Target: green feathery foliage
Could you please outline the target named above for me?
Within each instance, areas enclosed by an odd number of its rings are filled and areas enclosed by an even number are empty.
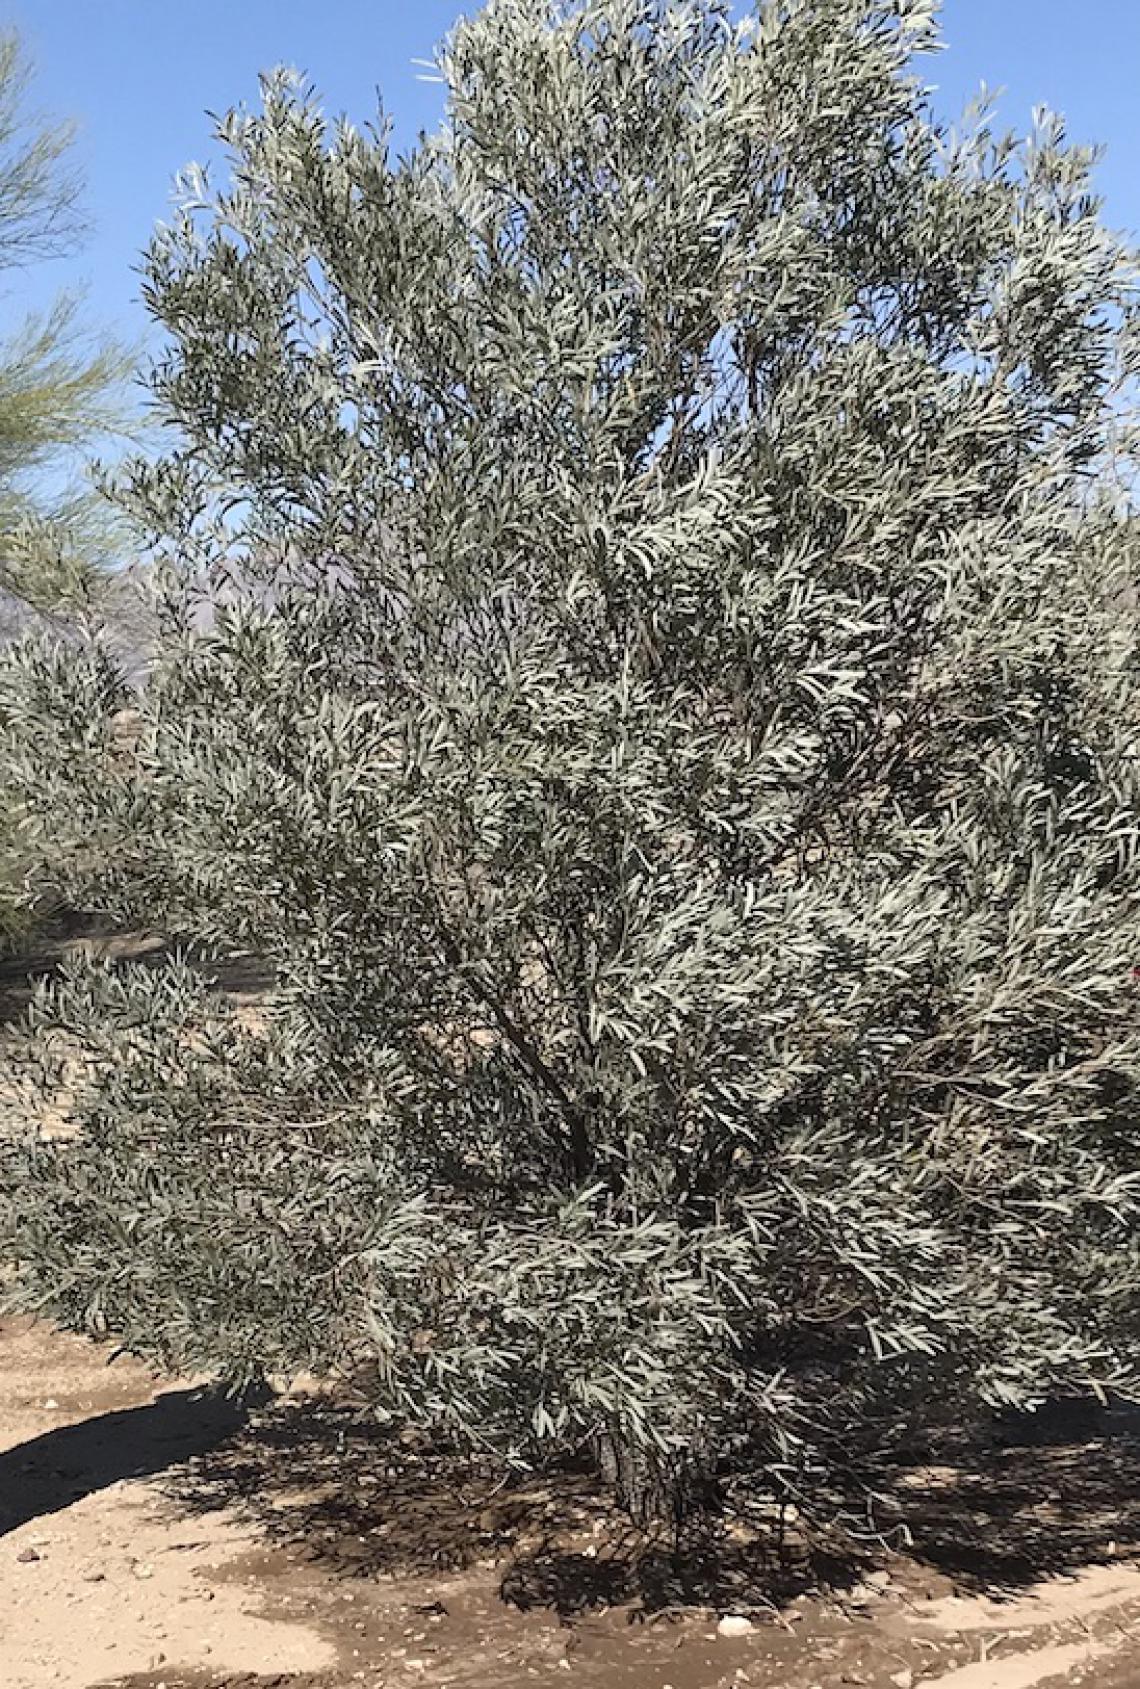
[[[35,740],[25,792],[49,832],[124,840],[107,889],[188,942],[254,950],[277,972],[262,1015],[240,1014],[188,967],[76,969],[41,996],[29,1062],[68,1062],[73,1132],[13,1148],[4,1229],[21,1299],[177,1369],[351,1371],[384,1413],[447,1426],[518,1461],[589,1443],[639,1506],[712,1469],[764,1469],[805,1493],[849,1450],[944,1413],[1135,1381],[1138,1293],[1140,703],[1132,396],[1137,367],[1137,255],[1102,224],[1084,151],[1046,114],[1026,140],[1000,134],[983,108],[954,132],[935,120],[912,59],[936,43],[931,0],[767,0],[741,25],[719,0],[494,0],[441,49],[447,125],[401,160],[377,132],[327,122],[295,76],[268,76],[261,107],[223,120],[231,177],[221,192],[188,172],[184,210],[150,247],[145,293],[170,346],[151,383],[177,444],[124,474],[119,495],[164,560],[163,639],[129,751],[113,739],[114,668],[59,651],[23,654],[9,708]]]
[[[80,485],[74,455],[120,422],[116,390],[124,372],[124,356],[108,342],[93,346],[80,325],[78,299],[62,295],[44,315],[30,318],[0,342],[0,642],[7,643],[32,629],[71,629],[96,617],[119,529],[108,504]],[[0,35],[0,276],[68,252],[82,233],[77,183],[67,166],[71,127],[38,124],[27,116],[28,68],[16,35]],[[19,806],[3,771],[4,748],[0,743],[0,949],[23,927],[28,876],[35,869],[21,842]]]
[[[0,345],[0,593],[48,611],[87,603],[93,590],[92,568],[105,541],[105,527],[88,500],[72,489],[52,497],[43,488],[44,471],[52,471],[58,484],[62,454],[85,446],[121,419],[114,392],[123,370],[123,354],[107,343],[92,347],[81,332],[76,298],[64,295],[43,316],[30,318]],[[0,37],[0,274],[67,253],[82,234],[77,182],[66,168],[72,133],[68,125],[44,126],[26,116],[28,73],[18,38],[10,34]]]

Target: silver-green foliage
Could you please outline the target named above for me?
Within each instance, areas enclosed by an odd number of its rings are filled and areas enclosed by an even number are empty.
[[[1130,502],[1136,255],[1102,225],[1084,152],[1047,116],[1020,142],[995,132],[984,108],[953,133],[935,121],[911,60],[935,39],[929,0],[768,0],[740,26],[718,0],[494,0],[441,50],[449,113],[442,133],[394,161],[383,134],[327,123],[295,77],[268,77],[260,110],[227,116],[228,186],[187,175],[185,208],[150,248],[145,292],[171,346],[152,383],[176,443],[125,476],[120,495],[165,559],[165,634],[128,769],[92,725],[91,698],[114,685],[59,653],[24,656],[18,702],[74,826],[128,828],[129,883],[172,932],[269,957],[278,986],[260,1018],[234,1013],[187,968],[72,974],[41,1001],[37,1051],[86,1049],[92,1080],[73,1100],[78,1136],[24,1145],[7,1221],[24,1297],[179,1367],[352,1368],[384,1410],[448,1425],[526,1459],[550,1439],[606,1446],[629,1490],[759,1447],[772,1467],[808,1469],[868,1430],[958,1403],[1028,1401],[1057,1384],[1127,1384],[1136,1354],[1140,913],[1137,529]],[[77,753],[42,730],[51,711],[85,733]]]

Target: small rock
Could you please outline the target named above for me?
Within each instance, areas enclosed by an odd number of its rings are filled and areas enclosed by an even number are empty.
[[[59,1402],[54,1398],[47,1398],[42,1405],[44,1410],[52,1411],[59,1409]]]
[[[19,1563],[26,1564],[32,1563],[40,1561],[42,1557],[36,1549],[30,1547],[24,1549],[17,1554],[16,1558]]]
[[[885,1588],[891,1584],[891,1574],[885,1570],[877,1570],[868,1574],[864,1581],[867,1585],[881,1589]]]
[[[153,1567],[145,1563],[139,1562],[134,1565],[132,1569],[136,1578],[143,1579],[148,1579],[154,1576]]]
[[[865,1606],[882,1598],[885,1593],[885,1586],[865,1580],[852,1587],[846,1598],[849,1603],[856,1606]]]
[[[752,1621],[746,1616],[738,1614],[727,1614],[720,1619],[717,1626],[717,1635],[722,1638],[730,1639],[742,1637],[751,1633],[754,1628]]]
[[[911,1668],[906,1667],[895,1673],[891,1674],[890,1682],[897,1689],[913,1689],[914,1681],[914,1674]]]

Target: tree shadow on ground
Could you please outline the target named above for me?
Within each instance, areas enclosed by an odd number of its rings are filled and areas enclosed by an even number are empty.
[[[58,1512],[84,1497],[125,1479],[153,1476],[199,1455],[233,1436],[247,1420],[248,1404],[209,1392],[184,1390],[162,1394],[150,1405],[110,1412],[50,1431],[0,1453],[0,1537],[36,1519]]]
[[[343,1575],[414,1574],[501,1562],[503,1597],[522,1608],[545,1606],[567,1615],[627,1603],[644,1617],[693,1605],[727,1610],[770,1609],[820,1586],[847,1592],[909,1534],[908,1556],[916,1570],[947,1574],[958,1584],[1012,1592],[1044,1577],[1140,1550],[1140,1414],[1123,1410],[1014,1418],[917,1461],[868,1467],[861,1476],[864,1512],[872,1527],[859,1542],[835,1529],[792,1525],[771,1497],[730,1494],[728,1508],[677,1533],[640,1531],[615,1512],[589,1471],[568,1467],[529,1477],[508,1477],[493,1461],[472,1459],[415,1436],[389,1436],[365,1413],[327,1399],[314,1402],[278,1401],[259,1413],[241,1433],[193,1459],[173,1482],[178,1498],[195,1509],[240,1504],[255,1515],[272,1539],[291,1542]]]
[[[958,1437],[921,1465],[896,1464],[870,1476],[880,1497],[875,1513],[880,1527],[888,1532],[904,1524],[913,1538],[913,1555],[968,1588],[1013,1592],[1039,1579],[1140,1552],[1140,1407],[1121,1403],[1102,1408],[1092,1401],[1071,1401],[1051,1403],[1034,1415],[1004,1415],[984,1438]]]
[[[569,1465],[528,1476],[510,1476],[495,1460],[474,1458],[415,1435],[389,1436],[365,1413],[327,1400],[313,1403],[279,1401],[257,1415],[240,1435],[189,1462],[171,1481],[178,1502],[198,1511],[238,1504],[252,1514],[273,1540],[301,1547],[314,1559],[347,1578],[455,1572],[492,1561],[503,1565],[501,1594],[518,1608],[551,1607],[566,1616],[597,1607],[632,1604],[647,1616],[692,1605],[772,1604],[828,1581],[843,1584],[859,1574],[850,1557],[823,1553],[770,1531],[746,1542],[732,1540],[721,1518],[709,1518],[683,1532],[641,1530],[617,1513],[591,1471]]]
[[[837,1530],[790,1525],[771,1496],[731,1496],[731,1508],[676,1533],[639,1530],[615,1512],[589,1471],[565,1467],[527,1478],[508,1478],[497,1463],[472,1459],[413,1436],[390,1437],[362,1412],[324,1400],[315,1404],[278,1402],[259,1414],[246,1430],[191,1462],[175,1482],[181,1500],[198,1509],[243,1503],[276,1540],[289,1540],[346,1577],[450,1571],[493,1559],[504,1562],[502,1595],[517,1606],[550,1606],[566,1616],[597,1606],[633,1605],[647,1615],[689,1606],[766,1609],[824,1585],[840,1594],[863,1578],[887,1544],[898,1545],[909,1534],[912,1561],[964,1583],[1002,1592],[1140,1547],[1140,1419],[1126,1413],[1013,1419],[912,1464],[902,1461],[863,1472],[863,1506],[872,1526],[858,1543]]]

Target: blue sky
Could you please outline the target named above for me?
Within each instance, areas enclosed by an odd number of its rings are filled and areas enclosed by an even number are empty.
[[[87,284],[90,316],[137,340],[146,332],[133,266],[155,220],[163,216],[174,171],[207,151],[208,112],[255,96],[257,70],[283,61],[303,67],[322,91],[328,108],[360,119],[373,113],[379,89],[404,141],[438,118],[440,89],[422,82],[413,59],[430,57],[432,46],[465,7],[450,0],[198,0],[186,7],[175,0],[9,0],[0,16],[23,34],[36,64],[35,100],[42,110],[75,118],[80,126],[78,158],[86,177],[93,234],[82,254],[22,277],[4,301],[5,316],[22,304],[39,305],[59,284]],[[1024,127],[1034,104],[1046,103],[1066,113],[1074,136],[1105,141],[1111,150],[1099,177],[1112,223],[1140,230],[1140,0],[944,0],[943,25],[950,48],[930,64],[941,107],[953,114],[982,82],[1006,90],[1000,111],[1011,125]]]

